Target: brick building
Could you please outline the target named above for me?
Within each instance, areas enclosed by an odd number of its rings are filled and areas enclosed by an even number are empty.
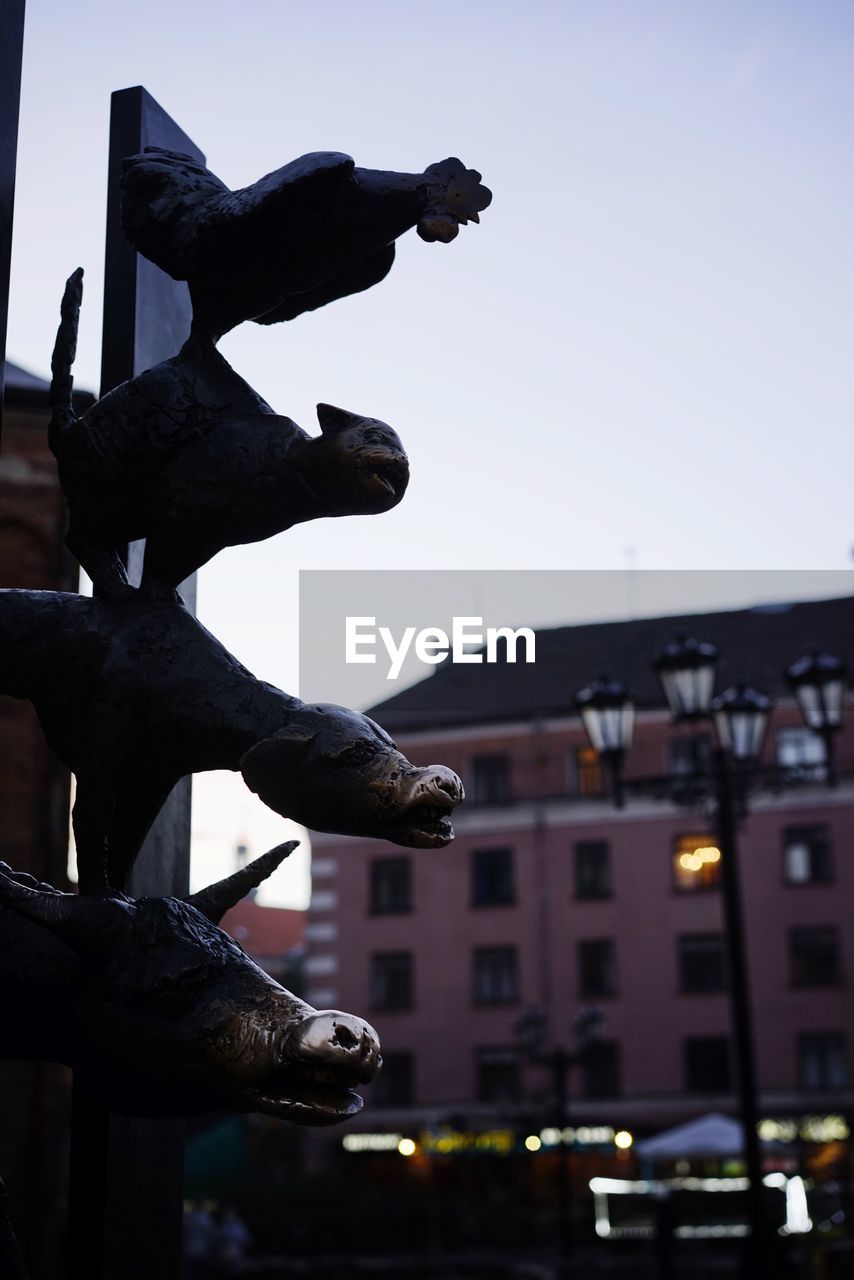
[[[54,459],[47,446],[48,383],[7,362],[0,472],[0,587],[77,591],[78,568],[63,546],[65,508]],[[0,1172],[8,1182],[13,1200],[16,1228],[36,1278],[56,1274],[64,1192],[63,1160],[57,1158],[57,1147],[67,1129],[67,1072],[51,1064],[1,1063],[0,1074]],[[32,706],[28,702],[0,697],[0,811],[4,815],[0,860],[66,888],[69,803],[69,776],[47,747]],[[75,393],[77,408],[85,408],[94,398],[86,392]]]
[[[762,1114],[775,1117],[854,1112],[854,1000],[854,723],[850,717],[838,740],[838,786],[825,786],[823,743],[805,727],[781,677],[784,668],[814,644],[849,661],[854,657],[854,598],[721,613],[563,628],[538,633],[535,665],[441,665],[432,676],[370,711],[415,763],[441,761],[462,775],[468,798],[455,817],[456,841],[446,850],[407,850],[372,841],[313,835],[312,895],[308,926],[307,999],[364,1013],[379,1028],[386,1065],[360,1121],[362,1128],[417,1131],[449,1121],[472,1130],[527,1113],[548,1091],[543,1069],[527,1064],[517,1050],[515,1026],[532,1006],[546,1015],[550,1042],[572,1048],[572,1024],[583,1008],[595,1005],[604,1013],[604,1035],[594,1055],[571,1074],[572,1115],[580,1123],[647,1133],[713,1109],[735,1111],[722,932],[719,853],[709,810],[686,802],[687,780],[711,751],[710,732],[671,726],[650,660],[681,630],[720,649],[719,690],[745,677],[776,702],[764,751],[762,781],[739,833]],[[629,686],[638,708],[633,748],[626,762],[627,802],[615,810],[601,764],[585,739],[572,696],[605,667]]]

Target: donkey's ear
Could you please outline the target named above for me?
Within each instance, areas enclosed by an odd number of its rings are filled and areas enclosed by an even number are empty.
[[[362,416],[340,408],[320,402],[317,406],[317,416],[320,427],[323,434],[334,434],[361,424],[365,420]]]
[[[239,769],[247,786],[277,812],[283,812],[271,798],[301,785],[302,769],[307,749],[317,731],[306,725],[292,725],[252,746],[239,760]]]

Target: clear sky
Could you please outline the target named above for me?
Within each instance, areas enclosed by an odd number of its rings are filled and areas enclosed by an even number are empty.
[[[412,232],[400,243],[393,274],[380,287],[284,326],[244,326],[222,343],[225,356],[279,410],[314,431],[314,404],[322,399],[390,421],[410,452],[414,476],[403,504],[386,516],[314,523],[261,545],[225,553],[200,576],[200,617],[257,674],[292,691],[296,688],[296,573],[299,568],[623,568],[629,547],[639,568],[846,568],[854,532],[850,509],[854,247],[850,145],[854,99],[854,9],[848,0],[527,0],[433,0],[433,4],[190,0],[28,0],[9,340],[9,357],[38,373],[46,373],[63,280],[78,263],[87,271],[77,382],[97,387],[109,93],[142,82],[206,152],[211,168],[231,186],[243,185],[307,150],[344,150],[364,166],[416,170],[452,154],[481,170],[494,204],[450,246],[423,244]],[[198,867],[226,866],[239,827],[257,850],[282,824],[241,787],[199,781]],[[304,887],[304,862],[281,881]]]

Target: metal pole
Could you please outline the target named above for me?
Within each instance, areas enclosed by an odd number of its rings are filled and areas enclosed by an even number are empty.
[[[0,426],[1,428],[5,379],[5,359],[15,182],[25,4],[25,0],[0,0]]]
[[[569,1263],[573,1247],[571,1164],[571,1153],[569,1145],[564,1139],[564,1131],[569,1122],[569,1073],[571,1065],[571,1056],[565,1049],[558,1047],[551,1053],[551,1062],[557,1121],[561,1136],[559,1147],[559,1157],[557,1189],[558,1193],[558,1255],[561,1266]]]
[[[825,783],[831,789],[837,785],[837,777],[835,753],[835,734],[836,730],[833,728],[826,728],[822,734],[825,750],[826,772]]]
[[[184,1122],[180,1119],[134,1119],[107,1113],[75,1088],[73,1097],[69,1213],[69,1280],[180,1280],[183,1198]],[[176,353],[189,334],[191,313],[188,289],[136,254],[121,232],[119,221],[121,159],[151,145],[184,152],[204,163],[204,155],[143,87],[138,86],[113,93],[111,113],[101,394]],[[174,787],[143,847],[127,888],[135,896],[184,895],[189,885],[190,778]],[[130,581],[138,584],[144,544],[134,543],[126,556]],[[195,609],[195,575],[179,587],[187,608]]]
[[[769,1275],[765,1235],[761,1153],[758,1131],[758,1096],[739,867],[736,816],[732,766],[726,753],[719,748],[715,755],[715,776],[718,838],[720,848],[724,915],[729,987],[734,1038],[739,1108],[743,1131],[744,1153],[748,1180],[748,1217],[749,1235],[745,1242],[742,1273],[745,1280],[762,1280]]]
[[[28,1280],[28,1273],[15,1237],[9,1214],[7,1193],[4,1183],[0,1179],[0,1275],[6,1280]]]

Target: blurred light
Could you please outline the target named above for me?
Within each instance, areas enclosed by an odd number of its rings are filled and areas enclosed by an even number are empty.
[[[614,1143],[617,1148],[621,1150],[627,1150],[633,1145],[633,1136],[629,1131],[621,1130],[616,1133],[614,1137]]]
[[[611,1126],[579,1126],[575,1132],[575,1141],[580,1145],[607,1145],[613,1141],[615,1131]]]
[[[828,1115],[824,1116],[805,1116],[801,1119],[799,1132],[801,1137],[804,1141],[820,1143],[846,1140],[850,1135],[850,1128],[844,1116],[838,1115]]]
[[[688,871],[700,871],[702,864],[702,860],[696,852],[687,852],[680,855],[679,864],[682,868]]]
[[[702,863],[715,863],[719,861],[721,857],[720,850],[715,846],[704,846],[695,850],[695,857],[699,858]]]
[[[402,1136],[398,1133],[348,1133],[342,1139],[342,1148],[349,1152],[382,1151],[397,1150]]]
[[[396,1148],[400,1154],[405,1157],[409,1157],[415,1154],[416,1150],[416,1144],[411,1138],[401,1138]]]
[[[540,1150],[542,1145],[540,1137],[536,1135],[530,1135],[525,1138],[525,1146],[528,1151],[535,1152]]]
[[[785,1189],[786,1195],[786,1226],[791,1234],[801,1234],[808,1233],[812,1228],[812,1222],[809,1216],[805,1186],[803,1179],[799,1176],[793,1176],[788,1182]]]

